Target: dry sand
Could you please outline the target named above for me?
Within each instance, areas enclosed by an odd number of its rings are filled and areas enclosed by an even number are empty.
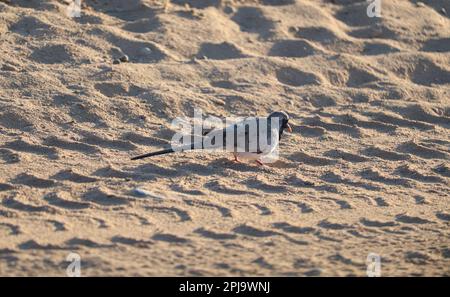
[[[449,222],[450,138],[450,24],[450,1],[424,0],[422,4],[404,0],[383,0],[382,18],[367,18],[365,1],[335,0],[174,1],[164,9],[162,1],[84,1],[80,19],[66,16],[67,1],[0,1],[0,275],[47,275],[64,276],[69,252],[80,254],[82,275],[178,275],[229,276],[278,275],[366,276],[366,258],[369,252],[380,254],[383,276],[416,275],[450,275]],[[183,153],[132,162],[130,156],[164,147],[175,133],[168,126],[174,117],[191,116],[197,107],[215,116],[265,115],[274,110],[287,110],[296,123],[295,133],[283,136],[280,161],[263,169],[253,164],[234,164],[229,154]],[[136,186],[152,193],[144,198],[133,194]],[[129,63],[112,64],[124,53],[130,57]]]

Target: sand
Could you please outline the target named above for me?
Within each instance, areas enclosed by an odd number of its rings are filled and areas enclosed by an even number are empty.
[[[39,276],[43,275],[66,276],[67,254],[80,254],[82,276],[120,275],[165,276],[366,276],[366,256],[374,252],[381,257],[381,276],[450,276],[449,220],[450,142],[450,1],[442,0],[407,1],[403,0],[382,1],[382,18],[367,18],[367,2],[346,0],[182,1],[83,1],[80,19],[66,16],[67,1],[10,1],[0,2],[0,275]],[[130,162],[131,156],[165,147],[175,132],[169,125],[175,117],[192,116],[195,107],[217,117],[258,115],[262,117],[275,110],[286,110],[296,124],[293,133],[282,137],[279,162],[262,167],[252,163],[235,164],[229,154],[183,153]],[[112,64],[126,53],[129,63]],[[146,190],[148,195],[138,195],[136,188]]]

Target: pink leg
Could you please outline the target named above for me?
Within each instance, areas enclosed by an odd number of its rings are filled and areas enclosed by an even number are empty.
[[[237,163],[241,163],[236,154],[234,154],[234,161]]]
[[[265,166],[266,165],[259,160],[255,160],[255,162],[261,166]]]

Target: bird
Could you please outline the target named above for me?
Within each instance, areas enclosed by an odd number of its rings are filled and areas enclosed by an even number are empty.
[[[186,144],[176,148],[172,147],[161,150],[140,155],[131,158],[131,160],[138,160],[150,157],[178,152],[202,149],[221,149],[233,153],[235,162],[239,163],[243,160],[252,160],[263,167],[265,161],[273,158],[279,146],[279,142],[284,131],[293,132],[292,126],[289,123],[289,115],[284,111],[276,111],[271,113],[266,117],[250,117],[221,129],[214,129],[203,133],[201,141]]]

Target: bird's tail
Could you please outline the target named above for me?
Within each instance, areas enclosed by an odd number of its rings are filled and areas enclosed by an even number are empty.
[[[131,160],[136,160],[143,159],[149,157],[166,154],[172,153],[175,151],[171,148],[169,149],[167,149],[154,152],[148,153],[141,155],[136,156],[131,158]]]
[[[189,150],[193,150],[197,148],[203,148],[203,141],[202,144],[198,143],[199,144],[192,143],[194,144],[187,145],[176,150],[175,150],[172,148],[170,148],[154,152],[148,153],[142,155],[136,156],[131,158],[131,160],[136,160],[143,159],[149,157],[167,154],[177,152],[185,151]]]

